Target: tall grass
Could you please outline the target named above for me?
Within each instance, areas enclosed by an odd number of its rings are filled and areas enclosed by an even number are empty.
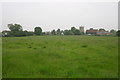
[[[34,78],[113,78],[118,77],[118,41],[117,37],[106,37],[88,36],[34,36],[30,37],[7,37],[3,38],[3,77],[6,78],[29,78],[27,77]]]
[[[0,79],[2,79],[2,37],[0,37]]]

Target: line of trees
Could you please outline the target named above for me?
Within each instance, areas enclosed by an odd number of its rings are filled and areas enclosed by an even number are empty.
[[[117,36],[120,37],[120,31],[119,29],[116,33]]]
[[[6,33],[8,34],[4,36],[14,36],[18,37],[22,36],[26,36],[39,35],[83,35],[82,31],[81,33],[80,30],[76,29],[78,28],[72,27],[71,28],[71,29],[62,30],[58,29],[57,30],[53,30],[50,32],[42,32],[42,28],[40,27],[36,27],[34,28],[34,32],[26,31],[28,30],[23,31],[23,29],[21,25],[19,24],[8,24],[8,28],[11,30]],[[116,33],[117,36],[120,36],[120,31],[119,29]],[[115,31],[110,30],[113,32]]]
[[[30,32],[25,30],[24,32],[23,29],[21,25],[19,24],[8,24],[8,27],[10,31],[6,33],[8,34],[4,36],[17,36],[15,37],[25,36],[38,35],[64,35],[62,34],[67,35],[80,35],[81,34],[79,30],[74,27],[70,27],[72,28],[69,30],[64,30],[64,31],[59,29],[57,30],[52,30],[52,31],[48,33],[46,32],[42,32],[42,28],[40,27],[36,27],[34,28],[34,32]]]
[[[81,32],[77,29],[75,27],[71,27],[71,29],[67,30],[69,29],[63,30],[57,29],[56,31],[54,30],[51,31],[51,35],[64,35],[62,34],[67,35],[81,35]]]
[[[36,27],[34,28],[34,32],[26,31],[28,30],[23,31],[23,29],[21,25],[19,24],[9,24],[7,25],[10,31],[7,31],[7,35],[6,33],[5,36],[14,36],[18,37],[25,36],[37,35],[41,35],[42,33],[42,29],[40,27]]]

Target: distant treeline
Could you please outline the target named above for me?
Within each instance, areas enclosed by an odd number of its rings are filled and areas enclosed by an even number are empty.
[[[40,27],[36,27],[34,28],[34,32],[25,30],[24,32],[23,29],[21,25],[19,24],[8,24],[8,29],[9,27],[10,31],[3,31],[5,37],[6,36],[17,36],[15,37],[25,36],[38,35],[80,35],[84,33],[82,33],[77,29],[75,27],[71,27],[71,29],[69,30],[64,30],[64,31],[59,29],[57,30],[53,30],[49,32],[42,32],[42,28]]]
[[[80,30],[74,27],[71,27],[71,29],[61,30],[60,29],[49,31],[51,32],[42,32],[42,28],[40,27],[36,27],[34,28],[34,32],[25,30],[24,32],[23,29],[21,25],[19,24],[9,24],[7,25],[10,30],[11,31],[4,31],[2,32],[2,36],[6,36],[10,37],[14,36],[18,37],[25,36],[40,35],[84,35],[84,33],[82,32],[80,32]],[[120,36],[120,30],[119,30],[117,31],[116,32],[116,36]]]

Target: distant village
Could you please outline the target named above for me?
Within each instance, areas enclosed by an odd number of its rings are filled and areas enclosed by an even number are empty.
[[[100,35],[98,36],[102,35],[100,36],[111,35],[116,35],[116,31],[112,29],[113,30],[107,31],[106,30],[102,28],[98,29],[95,29],[91,28],[85,31],[84,26],[80,26],[79,29],[79,30],[81,34],[79,35]],[[46,35],[52,35],[51,32],[46,32]],[[65,35],[63,31],[61,35]],[[57,35],[57,32],[56,33]]]
[[[116,36],[117,33],[118,32],[113,29],[109,31],[106,31],[106,30],[102,28],[98,29],[95,29],[91,28],[85,31],[84,27],[85,28],[84,26],[80,26],[79,29],[75,28],[76,27],[71,27],[71,29],[61,30],[60,29],[56,30],[49,31],[45,32],[42,32],[42,29],[39,27],[41,30],[41,33],[39,35],[85,35],[94,36],[92,35],[97,36]],[[27,30],[21,32],[21,34],[19,31],[19,34],[17,32],[17,36],[28,36],[37,35],[36,33],[35,35],[35,31],[25,31]],[[5,30],[3,31],[2,32],[0,36],[5,37],[7,37],[12,36],[10,35],[11,31]],[[19,35],[20,33],[21,35]]]

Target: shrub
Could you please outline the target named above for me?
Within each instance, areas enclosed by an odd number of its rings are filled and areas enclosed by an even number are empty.
[[[84,46],[84,48],[88,46],[89,45],[82,45],[83,48]]]

